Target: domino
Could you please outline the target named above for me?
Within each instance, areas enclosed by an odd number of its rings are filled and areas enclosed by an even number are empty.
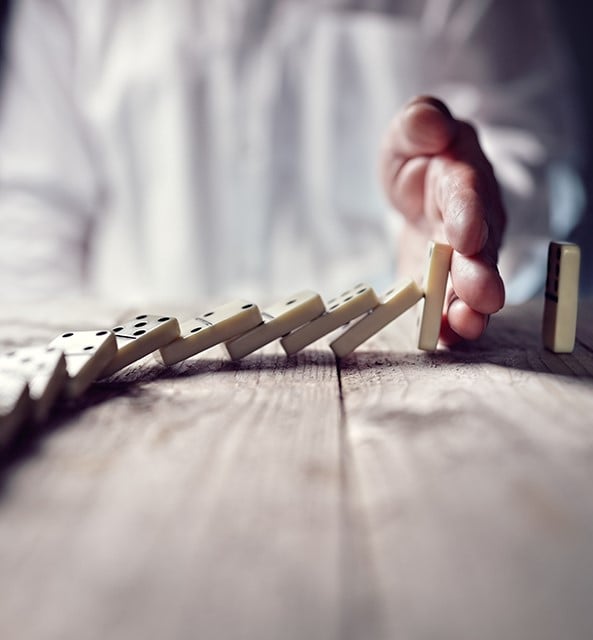
[[[43,346],[22,348],[2,354],[0,358],[0,369],[12,373],[25,379],[29,386],[29,393],[32,403],[32,416],[35,423],[40,424],[46,420],[58,396],[65,386],[68,377],[65,358],[62,352],[57,349]]]
[[[415,281],[408,279],[399,283],[385,294],[380,304],[362,318],[346,328],[344,332],[330,343],[331,348],[337,357],[343,357],[350,353],[422,299],[423,293]]]
[[[218,307],[182,324],[180,337],[159,350],[160,360],[166,365],[172,365],[214,346],[238,336],[263,323],[263,318],[257,305],[245,300],[237,300]]]
[[[374,290],[366,284],[361,283],[342,293],[339,297],[328,300],[328,308],[325,313],[289,334],[281,339],[281,344],[286,353],[290,356],[303,349],[320,338],[359,317],[380,304],[379,300]]]
[[[0,448],[8,445],[18,430],[26,421],[30,415],[31,407],[31,402],[27,380],[10,372],[0,372]]]
[[[448,245],[430,241],[428,263],[423,283],[424,293],[424,300],[421,306],[419,317],[418,348],[427,351],[432,351],[436,350],[439,338],[448,276],[450,268],[452,253],[452,248]]]
[[[180,334],[180,328],[176,317],[140,314],[112,330],[116,337],[117,347],[117,353],[103,372],[102,377],[108,377],[132,363],[146,356],[179,338]]]
[[[573,351],[575,342],[578,305],[580,261],[580,249],[576,244],[560,242],[551,242],[549,246],[547,272],[542,331],[543,343],[546,348],[556,353],[569,353]]]
[[[234,360],[240,359],[269,343],[289,333],[295,329],[324,313],[325,307],[318,293],[308,290],[303,290],[274,305],[263,312],[263,324],[232,340],[226,342],[225,346],[230,356]]]
[[[85,331],[67,332],[56,338],[49,344],[50,348],[58,349],[64,353],[68,375],[65,390],[65,395],[70,398],[79,398],[95,380],[100,378],[105,368],[117,353],[117,345],[115,337],[112,332],[105,330],[95,330],[93,331]]]

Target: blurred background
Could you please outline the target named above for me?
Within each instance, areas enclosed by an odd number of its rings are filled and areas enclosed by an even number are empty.
[[[583,108],[582,111],[585,118],[587,142],[586,146],[587,154],[585,169],[585,183],[587,190],[587,213],[576,233],[579,237],[593,237],[593,211],[592,207],[593,185],[593,88],[591,62],[593,61],[593,39],[591,35],[591,26],[593,22],[593,10],[590,4],[581,2],[577,0],[552,0],[551,4],[564,33],[574,61],[577,80],[576,85]],[[593,289],[593,258],[590,253],[584,252],[581,273],[582,287],[590,293]]]
[[[549,0],[561,33],[564,37],[569,54],[574,64],[575,82],[585,121],[586,157],[583,167],[583,180],[587,193],[586,214],[571,238],[576,241],[593,238],[593,212],[591,203],[593,199],[593,158],[593,84],[590,79],[593,56],[593,40],[590,32],[593,14],[593,9],[578,0]],[[16,0],[0,0],[0,47],[3,61],[6,36],[11,26],[11,12],[16,5]],[[581,274],[583,290],[589,294],[593,293],[593,256],[590,252],[584,251]]]

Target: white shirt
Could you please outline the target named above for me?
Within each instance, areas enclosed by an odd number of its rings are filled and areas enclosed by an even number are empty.
[[[262,0],[21,0],[16,7],[7,59],[0,128],[0,297],[7,298],[68,294],[82,290],[129,302],[284,294],[305,286],[332,296],[356,281],[367,280],[380,289],[394,277],[398,217],[389,210],[376,174],[381,135],[397,109],[415,94],[434,93],[448,102],[456,116],[473,120],[505,190],[511,220],[501,265],[512,300],[531,293],[543,279],[545,243],[550,234],[558,237],[574,226],[579,213],[578,186],[571,168],[576,146],[565,64],[540,2],[504,0],[312,1]],[[550,176],[569,193],[558,227],[548,213]]]

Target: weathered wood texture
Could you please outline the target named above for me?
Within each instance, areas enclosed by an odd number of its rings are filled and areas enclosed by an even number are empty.
[[[0,466],[0,637],[13,639],[160,638],[404,638],[539,638],[590,638],[593,611],[593,304],[583,305],[576,353],[559,357],[540,348],[540,303],[503,311],[479,343],[431,356],[415,352],[407,316],[337,366],[327,348],[317,346],[288,361],[274,345],[236,365],[227,362],[216,349],[168,370],[150,359],[93,388],[81,402],[62,404],[45,430],[25,436]],[[89,304],[39,310],[13,309],[0,317],[0,340],[4,345],[42,342],[65,330],[109,326],[132,311],[97,306],[94,321],[87,321]]]
[[[364,538],[369,550],[368,580],[379,597],[382,635],[387,638],[491,639],[510,638],[525,639],[590,638],[593,627],[593,461],[592,306],[582,308],[580,341],[573,355],[554,355],[540,348],[541,303],[508,310],[493,320],[488,335],[477,344],[434,356],[418,356],[395,325],[367,346],[367,351],[342,362],[341,377],[347,420],[349,498],[360,522],[365,522]]]

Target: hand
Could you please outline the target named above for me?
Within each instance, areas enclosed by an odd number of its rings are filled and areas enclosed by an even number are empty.
[[[455,119],[440,100],[430,97],[418,97],[411,101],[394,118],[387,132],[381,154],[381,169],[383,184],[390,202],[405,217],[406,223],[400,252],[404,263],[417,251],[418,241],[425,247],[428,239],[447,241],[453,248],[451,267],[451,288],[447,294],[440,340],[450,345],[462,338],[477,339],[487,327],[489,315],[499,310],[504,304],[504,286],[497,268],[498,254],[506,222],[506,216],[499,189],[492,167],[481,149],[476,132],[469,123]]]

